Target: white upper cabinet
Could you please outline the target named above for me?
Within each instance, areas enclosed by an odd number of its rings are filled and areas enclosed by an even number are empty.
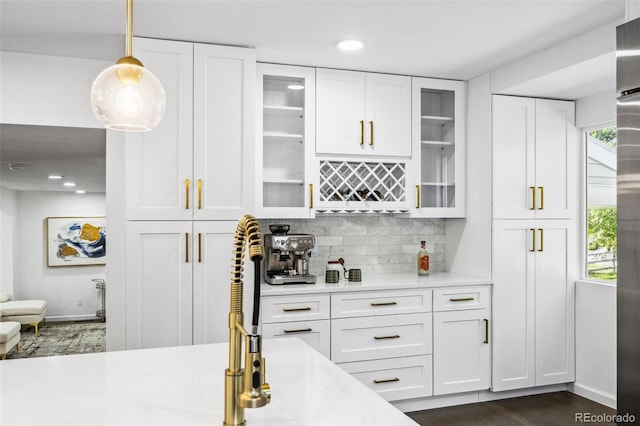
[[[577,203],[578,187],[579,159],[577,147],[577,131],[574,126],[575,117],[574,102],[502,96],[493,96],[493,168],[493,214],[495,219],[570,218],[575,217]]]
[[[412,130],[413,149],[412,164],[413,172],[412,179],[414,183],[412,217],[464,217],[466,201],[466,152],[465,131],[466,86],[465,82],[421,78],[413,77],[412,82]]]
[[[127,134],[126,172],[129,185],[127,192],[127,220],[233,220],[253,211],[254,144],[255,52],[251,49],[136,38],[134,55],[155,73],[164,86],[167,98],[167,105],[164,118],[156,129],[147,133]]]
[[[379,74],[318,68],[316,72],[316,154],[396,156],[407,157],[411,156],[411,77],[405,76]]]
[[[270,64],[257,64],[257,92],[256,187],[256,215],[262,218],[305,218],[314,217],[314,186],[317,190],[318,173],[315,158],[315,68],[299,67]]]

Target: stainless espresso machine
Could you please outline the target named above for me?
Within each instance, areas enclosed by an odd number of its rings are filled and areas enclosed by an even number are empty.
[[[315,247],[315,237],[309,234],[288,234],[289,229],[289,225],[278,224],[268,226],[272,233],[264,236],[265,257],[264,278],[267,283],[276,285],[289,284],[312,284],[316,282],[316,276],[309,274],[309,258],[311,254],[311,250]]]

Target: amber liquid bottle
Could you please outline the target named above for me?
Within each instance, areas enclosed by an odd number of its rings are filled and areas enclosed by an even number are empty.
[[[417,272],[419,276],[425,276],[429,275],[429,255],[426,249],[426,245],[425,241],[421,241],[421,247],[417,255]]]

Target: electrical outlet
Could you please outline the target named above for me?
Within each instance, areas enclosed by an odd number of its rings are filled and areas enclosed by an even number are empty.
[[[78,299],[77,301],[77,305],[79,306],[83,306],[83,299]]]

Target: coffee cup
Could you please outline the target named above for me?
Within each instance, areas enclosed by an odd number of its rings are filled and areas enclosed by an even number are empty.
[[[345,272],[345,277],[348,281],[353,282],[360,282],[362,279],[361,269],[350,269],[346,271]]]
[[[325,274],[325,282],[328,283],[338,283],[340,278],[340,272],[336,270],[327,270]]]

